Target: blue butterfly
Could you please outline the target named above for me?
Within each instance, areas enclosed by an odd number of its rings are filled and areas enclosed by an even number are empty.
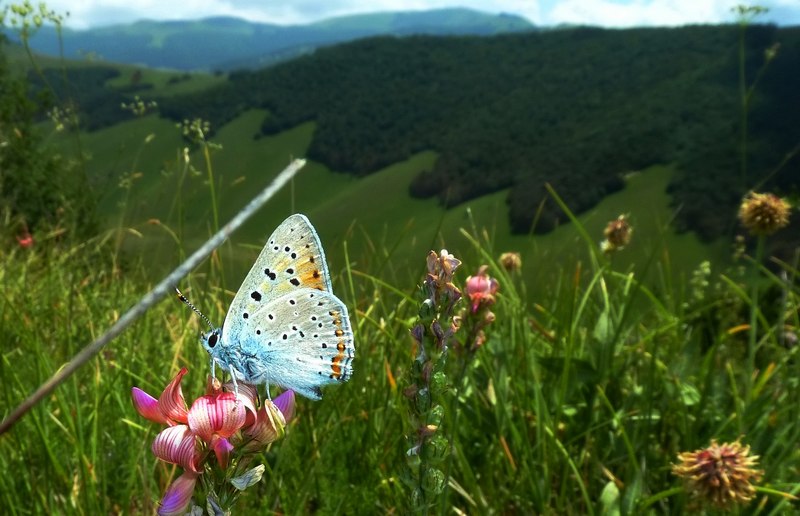
[[[352,363],[355,354],[353,333],[346,306],[332,291],[330,276],[319,237],[308,219],[303,214],[294,214],[282,222],[272,234],[233,299],[222,327],[217,329],[204,317],[212,329],[201,336],[201,343],[211,357],[212,376],[217,365],[229,372],[238,393],[237,381],[255,384],[274,384],[315,400],[322,399],[321,386],[348,381],[353,372]],[[180,298],[202,316],[199,311],[178,292]]]

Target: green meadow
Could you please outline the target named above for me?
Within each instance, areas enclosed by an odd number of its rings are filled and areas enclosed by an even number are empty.
[[[332,243],[329,257],[339,265],[343,257],[342,243],[346,241],[351,254],[379,264],[391,250],[392,259],[406,269],[427,249],[446,245],[456,251],[470,252],[469,242],[461,234],[461,229],[484,232],[493,252],[543,252],[539,263],[524,262],[525,276],[530,287],[545,282],[563,267],[565,255],[584,263],[588,258],[578,233],[565,216],[563,226],[545,235],[513,235],[509,226],[505,201],[507,191],[496,192],[450,209],[442,208],[435,199],[417,200],[408,195],[408,186],[416,174],[431,167],[437,154],[426,151],[358,180],[348,174],[332,172],[320,163],[310,162],[285,191],[279,193],[255,220],[250,221],[232,240],[256,247],[288,213],[305,212],[315,223],[324,241]],[[179,129],[169,122],[150,114],[100,131],[80,134],[82,148],[91,158],[86,165],[90,176],[101,186],[100,210],[109,227],[133,228],[124,238],[127,250],[163,257],[172,255],[165,231],[147,222],[156,219],[176,230],[179,226],[186,251],[209,235],[213,218],[208,173],[202,152],[189,152],[192,173],[185,164]],[[635,226],[636,236],[627,252],[616,258],[621,267],[633,266],[655,252],[667,252],[667,274],[688,275],[705,259],[725,265],[730,255],[729,242],[702,243],[691,233],[678,234],[669,226],[675,210],[665,190],[673,170],[670,166],[656,166],[627,175],[626,187],[578,218],[599,245],[605,224],[622,214],[627,214]],[[220,148],[211,151],[212,180],[219,205],[219,222],[227,221],[292,158],[304,156],[315,127],[310,122],[271,137],[253,139],[266,112],[253,110],[218,130],[210,140]],[[237,249],[228,256],[239,274],[245,273],[255,252],[241,256]],[[75,145],[73,137],[58,135],[67,150]],[[155,264],[154,278],[168,270]],[[120,187],[120,178],[132,179]],[[184,202],[179,214],[176,201]],[[171,268],[176,264],[167,261],[163,264]]]
[[[257,450],[249,466],[264,465],[261,480],[239,492],[225,476],[245,462],[238,448],[228,463],[199,437],[188,449],[203,462],[194,496],[197,512],[213,514],[201,493],[224,488],[236,495],[230,514],[788,514],[798,511],[800,452],[798,330],[800,323],[798,264],[771,260],[764,252],[769,236],[752,237],[737,253],[732,236],[704,244],[692,233],[676,233],[667,185],[677,170],[669,162],[625,173],[625,187],[579,215],[555,190],[546,201],[560,208],[564,222],[547,234],[512,235],[504,190],[446,209],[434,199],[420,200],[407,195],[412,178],[435,163],[437,153],[427,150],[361,179],[310,161],[288,185],[177,286],[215,324],[220,325],[243,278],[271,231],[292,212],[305,213],[318,232],[326,254],[335,293],[349,310],[355,352],[352,377],[344,384],[324,388],[320,402],[297,397],[294,416],[274,442]],[[0,414],[5,417],[91,341],[100,337],[164,277],[264,188],[293,159],[305,156],[316,127],[312,121],[266,138],[258,131],[267,111],[250,110],[191,144],[173,123],[150,113],[94,132],[57,132],[50,122],[38,122],[43,152],[82,166],[96,195],[99,227],[89,236],[55,218],[32,229],[32,242],[21,238],[24,220],[6,205],[0,235],[0,343]],[[171,296],[158,302],[0,436],[0,500],[5,514],[152,514],[165,509],[161,498],[185,468],[155,457],[151,448],[165,425],[146,420],[134,407],[131,388],[138,387],[157,398],[182,367],[189,369],[181,388],[187,404],[206,393],[210,365],[197,335],[209,328],[187,307]],[[141,77],[158,92],[205,87],[223,78],[198,75],[171,84],[174,72],[146,70]],[[600,252],[604,227],[623,214],[634,229],[629,243],[613,253]],[[428,254],[446,249],[462,262],[452,275],[432,266]],[[498,256],[509,251],[520,253],[521,268],[504,267]],[[497,290],[470,279],[484,266]],[[132,69],[126,69],[111,85],[122,86]],[[449,306],[455,288],[464,296]]]

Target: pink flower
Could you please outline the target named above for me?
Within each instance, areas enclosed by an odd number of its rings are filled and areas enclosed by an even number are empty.
[[[487,275],[488,266],[484,265],[479,268],[477,275],[468,277],[466,282],[465,291],[470,299],[472,312],[476,313],[481,305],[488,306],[494,304],[495,300],[494,296],[499,287],[497,280]]]
[[[162,500],[159,514],[184,514],[191,500],[197,480],[205,471],[219,470],[223,473],[232,467],[234,471],[229,475],[212,475],[212,478],[234,479],[245,472],[236,470],[240,460],[243,467],[250,461],[246,455],[259,452],[283,435],[284,429],[294,410],[294,393],[288,390],[276,398],[275,402],[267,400],[258,408],[257,387],[240,383],[238,399],[227,383],[224,387],[217,381],[209,381],[206,395],[197,398],[187,410],[181,387],[181,380],[188,370],[184,367],[167,386],[157,400],[136,386],[132,390],[133,405],[147,419],[168,426],[156,436],[151,447],[154,455],[163,461],[180,466],[185,471],[167,490]]]
[[[17,236],[16,238],[18,242],[19,246],[25,249],[32,247],[34,243],[34,240],[32,236],[28,231],[24,231],[22,234]]]

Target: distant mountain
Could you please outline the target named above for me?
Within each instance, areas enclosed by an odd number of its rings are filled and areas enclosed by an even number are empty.
[[[306,25],[288,26],[249,22],[238,18],[216,17],[193,21],[140,21],[135,23],[82,30],[63,29],[63,49],[65,57],[72,58],[90,56],[114,62],[190,71],[230,70],[240,68],[258,68],[311,52],[316,48],[376,35],[488,35],[532,30],[534,26],[524,18],[507,14],[494,15],[461,8],[412,12],[379,13],[337,17]],[[60,49],[57,33],[53,27],[45,26],[31,38],[31,46],[37,52],[48,55],[59,55]]]

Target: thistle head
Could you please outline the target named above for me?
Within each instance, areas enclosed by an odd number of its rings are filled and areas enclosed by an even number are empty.
[[[790,209],[789,203],[774,194],[750,192],[745,196],[740,206],[738,215],[743,225],[753,235],[769,235],[788,225]]]
[[[750,481],[760,481],[764,471],[754,469],[760,457],[750,454],[750,446],[743,446],[738,440],[732,443],[717,444],[714,439],[708,448],[678,454],[679,463],[672,466],[672,472],[683,480],[687,491],[695,502],[711,504],[720,509],[726,509],[738,504],[743,505],[748,503],[755,497],[755,489]]]
[[[516,252],[505,252],[500,255],[499,260],[500,265],[508,272],[518,272],[521,268],[522,265],[520,253]]]

